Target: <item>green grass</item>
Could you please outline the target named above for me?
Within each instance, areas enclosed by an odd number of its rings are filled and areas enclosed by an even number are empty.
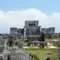
[[[34,48],[33,47],[25,49],[30,53],[37,55],[40,60],[44,60],[45,56],[47,56],[49,53],[51,57],[51,60],[56,60],[56,57],[58,53],[59,53],[57,49],[46,49]],[[46,42],[51,42],[55,39],[46,39]],[[58,41],[60,41],[60,38],[54,38]]]
[[[52,42],[54,40],[60,41],[60,38],[53,38],[55,39],[49,38],[51,39],[46,39],[46,42]]]
[[[51,60],[55,60],[55,58],[57,55],[57,50],[53,49],[42,49],[38,48],[38,49],[33,48],[29,48],[29,50],[27,47],[26,51],[28,51],[28,52],[36,55],[40,60],[44,60],[45,56],[47,56],[47,55],[51,56]],[[49,54],[50,54],[51,55],[49,55]]]

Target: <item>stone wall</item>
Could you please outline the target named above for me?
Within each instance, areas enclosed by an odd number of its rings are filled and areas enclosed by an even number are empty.
[[[12,51],[10,55],[10,60],[29,60],[29,53],[28,53],[23,49],[19,49],[21,50]]]

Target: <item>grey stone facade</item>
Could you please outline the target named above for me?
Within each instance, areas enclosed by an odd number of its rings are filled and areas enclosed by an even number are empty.
[[[34,37],[40,36],[40,29],[41,25],[40,27],[38,23],[40,22],[36,21],[25,21],[25,25],[23,29],[19,29],[15,27],[16,28],[10,28],[10,34],[13,35],[18,35],[16,36],[20,35],[18,36],[23,36],[23,38],[31,37],[29,38]]]
[[[16,34],[23,35],[24,33],[24,29],[12,28],[10,28],[10,34]]]
[[[25,26],[26,28],[33,27],[38,27],[38,23],[40,22],[36,21],[25,21]]]
[[[33,39],[37,40],[39,39],[36,39],[40,37],[40,33],[43,32],[45,33],[46,37],[49,37],[47,38],[52,37],[53,37],[53,36],[55,32],[55,27],[43,28],[42,29],[40,25],[39,27],[39,21],[35,20],[37,21],[34,20],[32,21],[25,21],[25,25],[23,29],[14,28],[10,28],[10,34],[16,35],[19,36],[17,35],[22,36],[24,37],[22,38],[27,38],[31,39],[35,40]]]
[[[41,28],[41,32],[44,32],[47,38],[53,38],[55,34],[55,27],[51,27],[47,28]]]
[[[37,36],[35,35],[40,35],[40,26],[38,26],[38,21],[25,21],[25,27],[26,31],[24,32],[26,32],[26,36],[28,37],[31,36],[35,36],[33,35]]]
[[[49,34],[51,34],[55,33],[55,27],[50,27],[48,28],[42,28],[42,32]]]
[[[10,60],[29,60],[29,53],[27,53],[24,49],[20,49],[18,50],[12,51],[10,55]]]
[[[39,21],[25,21],[24,32],[24,38],[27,38],[27,40],[38,40],[40,36],[40,32],[41,26],[39,26]]]
[[[13,28],[10,28],[10,35],[19,37],[23,37],[24,35],[24,29],[16,28],[17,27]]]

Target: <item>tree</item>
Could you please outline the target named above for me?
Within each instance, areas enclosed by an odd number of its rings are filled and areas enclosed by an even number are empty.
[[[59,36],[60,38],[60,34],[59,32]]]
[[[44,44],[45,38],[45,34],[42,32],[40,36],[40,42],[41,40],[40,47],[44,48]]]
[[[58,49],[58,56],[59,60],[60,60],[60,41],[57,45]]]
[[[45,41],[45,34],[42,32],[40,36],[40,41]]]
[[[23,44],[24,45],[23,41],[19,41],[18,40],[17,45],[19,48],[23,48]]]
[[[14,37],[10,36],[8,38],[8,45],[11,47],[12,46],[14,42],[13,43],[13,38]]]

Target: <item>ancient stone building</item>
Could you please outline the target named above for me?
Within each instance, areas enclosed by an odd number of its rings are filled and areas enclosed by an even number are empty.
[[[31,40],[37,40],[40,35],[40,26],[38,25],[38,21],[25,21],[24,33],[24,37],[26,37]]]
[[[50,27],[48,28],[41,28],[41,31],[44,32],[47,38],[53,38],[54,36],[55,31],[55,27]]]
[[[14,35],[22,37],[21,36],[24,38],[29,38],[31,41],[32,37],[34,41],[34,39],[37,40],[37,39],[40,35],[40,27],[38,23],[38,21],[25,21],[25,25],[23,29],[19,29],[15,27],[11,28],[10,29],[10,35]]]
[[[31,21],[25,21],[25,25],[23,29],[20,29],[19,27],[19,29],[15,27],[16,28],[11,27],[13,28],[10,28],[10,34],[13,35],[19,36],[25,38],[23,39],[34,40],[39,40],[40,36],[40,33],[43,32],[44,32],[47,38],[51,38],[50,37],[52,38],[54,35],[55,31],[55,27],[43,28],[42,29],[40,25],[39,27],[39,21],[35,20],[37,21],[33,20]]]
[[[15,28],[10,28],[10,35],[18,37],[23,37],[24,35],[24,29],[19,29],[21,28],[13,27]]]
[[[10,50],[8,49],[7,40],[0,40],[0,60],[29,60],[30,56],[29,58],[29,53],[24,50],[26,49],[20,48],[13,47],[15,48],[10,47],[13,49]]]

